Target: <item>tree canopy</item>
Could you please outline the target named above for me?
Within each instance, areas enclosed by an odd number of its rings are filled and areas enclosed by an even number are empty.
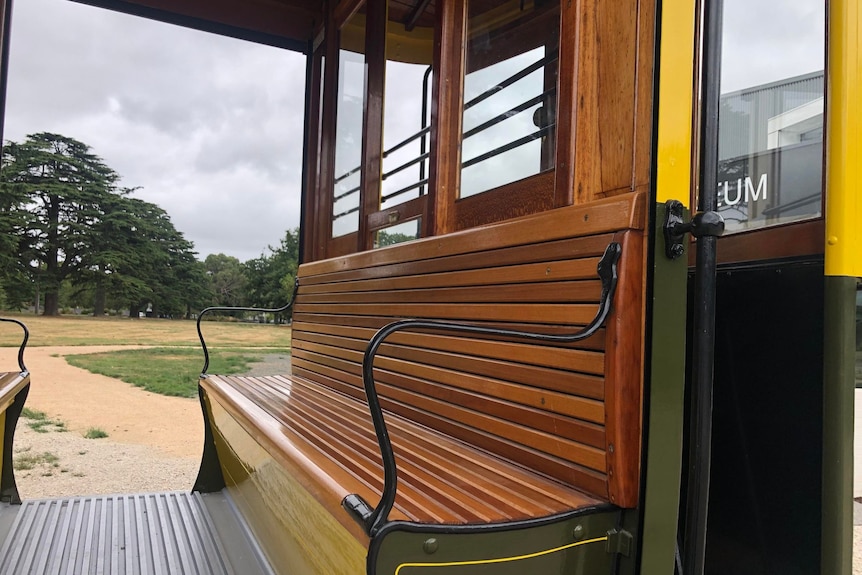
[[[119,187],[120,176],[82,142],[56,133],[30,134],[22,143],[6,142],[0,174],[0,307],[23,307],[44,300],[44,315],[57,315],[64,304],[93,310],[94,315],[102,315],[108,310],[127,310],[132,318],[144,311],[159,316],[188,317],[208,305],[279,307],[290,298],[298,264],[299,230],[288,230],[278,247],[268,246],[269,253],[245,262],[224,254],[212,254],[199,262],[192,243],[177,230],[163,208],[133,196],[135,189]]]
[[[119,175],[110,168],[84,144],[72,138],[52,133],[31,134],[22,143],[6,142],[0,174],[0,228],[4,233],[5,260],[2,278],[8,304],[38,301],[40,293],[44,298],[44,315],[59,315],[59,294],[65,281],[82,289],[93,288],[96,314],[104,313],[106,298],[123,299],[130,308],[162,298],[161,306],[185,310],[176,300],[178,293],[194,294],[201,292],[170,277],[179,273],[176,268],[192,266],[196,260],[192,245],[175,229],[166,213],[159,206],[128,196],[134,190],[118,188]],[[195,275],[184,271],[179,276],[191,278]]]

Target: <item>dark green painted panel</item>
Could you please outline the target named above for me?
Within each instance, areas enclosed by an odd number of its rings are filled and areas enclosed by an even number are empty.
[[[612,575],[618,554],[608,551],[608,533],[616,528],[619,512],[605,512],[565,519],[551,524],[490,532],[456,533],[412,532],[396,529],[384,534],[378,551],[375,575],[523,575],[530,574],[555,575]],[[611,536],[612,546],[616,541],[615,536]]]
[[[825,278],[825,308],[823,422],[823,442],[822,549],[821,574],[850,575],[852,567],[853,519],[853,455],[855,386],[854,387],[857,325],[856,294],[857,278],[829,276]]]
[[[664,238],[660,233],[657,238],[653,256],[654,267],[651,292],[651,312],[647,323],[649,364],[646,393],[647,401],[645,419],[645,480],[644,513],[640,572],[646,575],[672,575],[674,566],[681,471],[685,373],[687,256],[670,261],[665,255]],[[662,203],[657,208],[656,222],[664,222],[665,207]]]

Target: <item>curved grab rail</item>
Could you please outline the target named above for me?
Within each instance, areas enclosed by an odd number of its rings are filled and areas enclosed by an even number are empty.
[[[383,341],[393,333],[410,329],[448,331],[520,338],[532,341],[563,343],[571,343],[583,340],[595,334],[608,317],[618,280],[617,265],[621,252],[621,244],[614,242],[609,244],[598,264],[597,271],[602,283],[602,291],[596,316],[589,324],[575,334],[565,335],[546,334],[431,320],[410,319],[393,322],[378,330],[369,342],[364,355],[362,373],[367,399],[383,462],[384,474],[384,487],[380,502],[373,508],[359,494],[350,494],[343,499],[342,505],[363,527],[370,537],[386,523],[395,501],[397,486],[397,471],[395,458],[373,377],[373,361]]]
[[[204,355],[204,364],[201,373],[201,377],[206,377],[210,359],[209,352],[201,328],[201,321],[203,316],[211,312],[222,311],[246,311],[266,313],[281,313],[291,308],[295,301],[299,286],[299,279],[298,276],[295,280],[293,291],[290,300],[285,305],[278,308],[237,307],[231,306],[214,306],[208,307],[201,311],[196,322],[198,336],[201,343]]]
[[[21,327],[24,333],[23,340],[19,348],[18,357],[18,364],[22,375],[28,374],[29,372],[24,362],[24,352],[29,339],[29,331],[25,324],[18,320],[9,318],[0,318],[0,322],[5,322],[14,323]]]

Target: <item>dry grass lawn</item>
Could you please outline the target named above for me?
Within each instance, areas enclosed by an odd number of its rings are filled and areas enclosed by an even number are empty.
[[[194,320],[134,319],[110,317],[102,318],[75,316],[49,317],[1,313],[5,317],[14,317],[27,325],[31,333],[29,345],[34,347],[49,346],[136,345],[171,346],[200,346]],[[290,327],[281,325],[205,321],[202,326],[208,345],[234,347],[262,347],[287,348],[290,344]],[[0,347],[17,346],[21,340],[21,330],[13,324],[0,323]]]

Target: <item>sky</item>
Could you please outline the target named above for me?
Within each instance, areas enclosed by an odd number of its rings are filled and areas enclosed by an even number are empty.
[[[825,3],[821,0],[724,0],[721,92],[730,92],[824,69],[825,25]]]
[[[270,245],[276,246],[287,229],[299,226],[304,100],[305,56],[290,51],[219,36],[61,0],[17,0],[14,6],[5,134],[5,140],[20,141],[33,132],[55,132],[83,141],[122,177],[121,186],[142,188],[133,195],[165,208],[177,229],[193,242],[201,260],[211,253],[225,253],[244,261],[258,256]]]

